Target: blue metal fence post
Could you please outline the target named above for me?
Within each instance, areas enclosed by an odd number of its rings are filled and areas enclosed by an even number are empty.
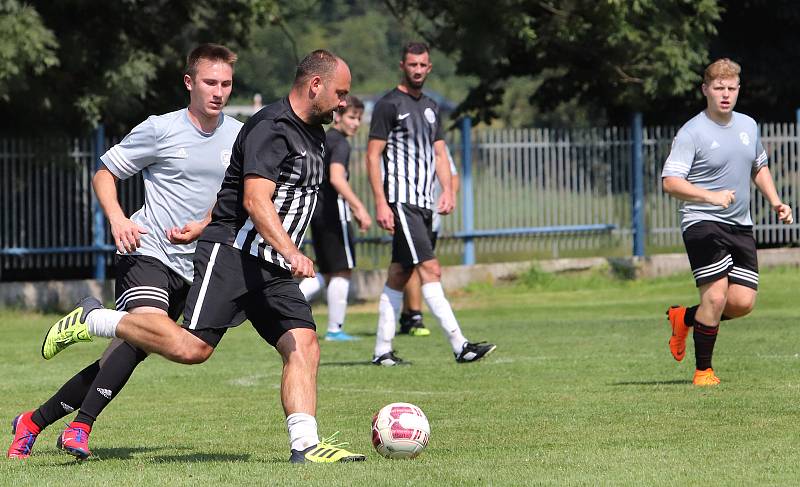
[[[462,215],[462,231],[468,235],[472,234],[474,230],[474,200],[472,170],[472,142],[471,138],[472,124],[471,117],[465,116],[461,121],[462,160],[461,183],[461,189],[463,202]],[[470,236],[466,236],[464,240],[463,260],[462,261],[464,265],[474,265],[476,261],[474,239]]]
[[[100,204],[92,190],[92,199],[93,221],[92,227],[93,241],[93,245],[97,247],[105,245],[105,219]],[[105,141],[104,126],[99,123],[95,128],[94,133],[93,156],[93,170],[92,174],[97,171],[102,163],[100,159],[101,155],[105,152]],[[105,253],[97,250],[94,254],[94,266],[95,264],[94,277],[97,280],[105,280],[106,276],[106,258]]]
[[[644,257],[645,253],[645,228],[644,205],[644,174],[643,151],[643,135],[642,116],[641,112],[634,112],[632,119],[632,175],[631,179],[632,209],[633,253],[634,257]]]

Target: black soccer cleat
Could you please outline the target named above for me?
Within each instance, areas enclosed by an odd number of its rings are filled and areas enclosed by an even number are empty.
[[[400,325],[400,334],[406,334],[412,336],[430,336],[430,330],[426,328],[423,322],[423,318],[421,313],[416,312],[414,313],[402,313],[399,321]]]
[[[379,356],[374,356],[372,360],[372,364],[375,365],[389,367],[399,365],[405,365],[410,363],[398,357],[394,353],[394,351],[390,351]]]
[[[456,361],[459,363],[475,362],[492,353],[496,349],[496,345],[485,342],[478,342],[474,343],[466,342],[463,347],[460,353],[454,353]]]

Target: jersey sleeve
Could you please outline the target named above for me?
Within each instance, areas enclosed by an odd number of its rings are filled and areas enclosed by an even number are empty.
[[[756,153],[756,157],[754,160],[753,171],[756,172],[768,164],[768,157],[760,136],[760,130],[757,133]]]
[[[379,101],[375,106],[372,116],[370,127],[369,138],[374,139],[387,140],[389,134],[393,128],[397,117],[397,108],[392,104],[385,101]]]
[[[330,148],[331,152],[330,156],[330,160],[331,164],[336,163],[344,165],[345,169],[349,168],[350,146],[349,142],[343,138],[335,144]]]
[[[122,181],[138,173],[148,166],[156,161],[157,150],[155,123],[149,118],[137,126],[117,144],[108,150],[100,159],[109,171]]]
[[[662,172],[662,178],[671,176],[680,177],[685,179],[689,173],[695,157],[696,149],[694,141],[690,134],[684,129],[680,129],[673,141],[671,151],[664,165]]]
[[[280,173],[280,166],[289,153],[286,137],[282,130],[270,121],[261,121],[248,133],[244,140],[242,176],[254,174],[276,182]]]
[[[440,117],[440,112],[436,109],[437,123],[436,132],[434,136],[434,141],[444,140],[444,129],[443,125],[444,125],[442,120]]]

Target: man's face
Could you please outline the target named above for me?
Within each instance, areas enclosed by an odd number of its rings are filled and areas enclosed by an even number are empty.
[[[197,66],[196,72],[193,78],[188,75],[184,77],[185,86],[190,92],[190,108],[194,114],[210,118],[218,116],[227,102],[232,89],[233,78],[233,70],[230,64],[216,60],[201,59]]]
[[[363,109],[358,109],[347,107],[344,112],[339,114],[334,126],[336,128],[349,137],[354,135],[357,131],[361,123],[361,119],[363,114]]]
[[[738,77],[720,78],[713,80],[708,84],[703,83],[702,90],[704,95],[706,96],[708,109],[714,113],[723,114],[727,114],[731,113],[736,104],[739,92],[739,87],[740,81]]]
[[[330,124],[333,120],[335,111],[343,111],[346,107],[345,97],[349,93],[351,81],[351,75],[348,66],[340,60],[334,73],[328,80],[324,80],[316,78],[312,82],[312,88],[315,88],[317,95],[314,99],[312,106],[313,107],[312,114],[314,118],[314,123],[321,124]]]
[[[400,69],[403,71],[406,85],[416,89],[422,89],[427,76],[430,73],[432,66],[429,59],[429,53],[416,54],[407,53],[403,61],[400,62]]]

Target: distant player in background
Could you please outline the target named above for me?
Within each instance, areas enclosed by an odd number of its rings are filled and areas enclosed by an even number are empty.
[[[748,116],[734,111],[740,88],[740,65],[728,59],[719,59],[706,68],[702,90],[707,102],[706,109],[686,123],[677,134],[662,173],[664,191],[684,202],[681,209],[683,238],[700,298],[700,304],[691,307],[673,306],[666,312],[673,331],[668,344],[673,357],[679,362],[685,357],[685,343],[689,330],[693,329],[696,365],[693,382],[697,386],[716,386],[720,381],[712,367],[712,357],[720,321],[741,317],[750,313],[755,304],[759,278],[756,248],[750,212],[750,179],[768,200],[779,220],[788,225],[793,222],[792,209],[782,202],[776,190],[756,122]]]
[[[95,193],[109,221],[117,249],[116,309],[135,314],[148,313],[166,316],[176,320],[182,313],[193,275],[194,242],[210,218],[209,212],[214,202],[231,155],[231,148],[243,123],[222,113],[232,89],[235,54],[223,46],[204,43],[188,55],[184,81],[190,97],[189,107],[167,114],[149,117],[101,157],[103,164],[93,178]],[[120,392],[138,364],[148,356],[142,349],[115,338],[101,358],[85,368],[62,386],[60,390],[37,409],[17,416],[13,423],[15,438],[8,452],[8,458],[27,458],[37,436],[46,427],[79,408],[74,421],[63,431],[58,440],[59,446],[78,458],[90,456],[88,444],[89,434],[97,417]],[[118,202],[116,182],[143,173],[146,194],[145,205],[128,219]]]
[[[393,234],[392,257],[386,284],[380,297],[376,343],[372,362],[376,365],[393,366],[402,362],[392,348],[397,319],[402,305],[403,289],[416,268],[420,273],[423,297],[447,336],[457,362],[472,362],[484,357],[496,348],[494,344],[469,342],[464,336],[441,286],[441,268],[433,252],[432,210],[445,214],[451,213],[455,204],[449,166],[438,105],[421,91],[431,67],[428,48],[425,44],[413,42],[404,46],[400,63],[402,74],[400,84],[377,102],[372,116],[367,153],[367,167],[376,207],[376,220],[381,227]],[[437,201],[433,197],[434,172],[441,183],[442,193]]]
[[[332,127],[326,132],[325,157],[325,177],[321,185],[314,216],[311,221],[312,236],[317,266],[320,272],[314,277],[304,279],[300,284],[300,289],[310,302],[327,285],[328,323],[325,341],[349,341],[357,339],[343,330],[346,313],[351,274],[356,262],[354,235],[351,223],[351,214],[358,224],[361,232],[367,231],[372,222],[365,206],[349,185],[349,169],[350,147],[347,138],[354,135],[359,128],[364,109],[363,102],[349,94],[346,98],[347,106],[343,113],[336,113]]]
[[[422,283],[419,273],[416,269],[409,279],[404,289],[403,308],[399,321],[400,327],[399,333],[418,337],[429,336],[431,331],[426,328],[423,321],[422,304],[423,300],[421,288]],[[458,195],[460,184],[460,178],[449,148],[447,146],[447,156],[450,163],[452,191],[455,199]],[[432,228],[433,234],[432,243],[435,250],[442,223],[441,215],[437,212],[432,212]],[[434,184],[434,201],[438,201],[442,192],[442,188],[437,177]]]

